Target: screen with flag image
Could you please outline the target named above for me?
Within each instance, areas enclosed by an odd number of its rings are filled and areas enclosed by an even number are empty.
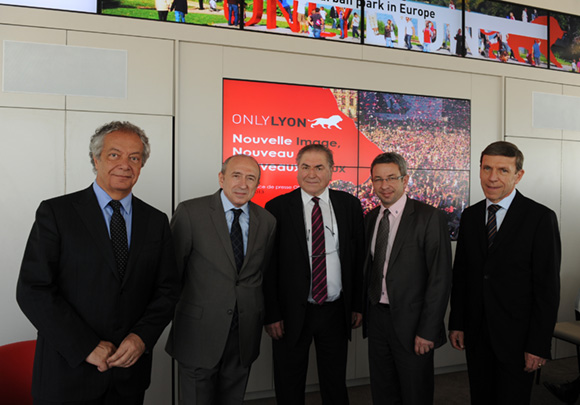
[[[256,157],[262,169],[261,183],[252,201],[262,206],[274,197],[291,191],[298,187],[296,176],[296,156],[299,149],[306,145],[314,143],[326,145],[333,151],[335,164],[330,187],[351,193],[360,199],[365,213],[379,203],[374,196],[370,179],[370,164],[377,155],[385,151],[393,151],[402,155],[408,162],[410,178],[407,192],[410,197],[426,202],[444,211],[449,219],[450,234],[455,239],[461,213],[468,203],[470,158],[470,101],[463,100],[378,92],[234,80],[225,79],[223,105],[223,159],[239,153]]]

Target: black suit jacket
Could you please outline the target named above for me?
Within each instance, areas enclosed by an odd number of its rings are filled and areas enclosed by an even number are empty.
[[[444,319],[451,287],[451,249],[447,221],[442,212],[429,205],[409,198],[406,202],[390,255],[386,278],[387,292],[389,297],[390,309],[394,327],[400,341],[409,352],[414,352],[414,340],[417,335],[434,343],[435,347],[439,347],[446,342]],[[367,250],[365,265],[365,296],[368,289],[368,277],[372,264],[370,248],[377,218],[380,210],[380,205],[370,212],[365,219]],[[367,317],[365,316],[365,328],[362,332],[366,332]]]
[[[308,250],[301,192],[300,188],[275,198],[266,204],[266,209],[272,213],[278,222],[271,269],[264,274],[264,293],[266,313],[264,321],[265,325],[284,320],[285,338],[291,347],[297,342],[303,326],[310,287],[311,271]],[[352,195],[341,191],[329,190],[330,199],[337,222],[339,237],[339,253],[340,257],[346,331],[350,339],[352,317],[351,312],[362,312],[362,269],[364,258],[364,231],[362,211],[360,201]]]
[[[143,392],[149,385],[153,346],[170,320],[178,297],[179,287],[171,235],[166,215],[133,196],[132,205],[132,226],[130,251],[125,275],[122,281],[116,268],[112,246],[103,215],[92,187],[82,191],[45,201],[40,204],[25,251],[17,287],[17,300],[22,310],[39,332],[34,363],[32,391],[34,398],[51,401],[75,401],[93,399],[103,394],[112,383],[123,396]],[[86,363],[85,359],[102,339],[118,346],[129,333],[136,333],[146,345],[146,351],[131,368],[115,368],[100,374],[95,366]]]
[[[485,219],[486,204],[484,200],[465,210],[462,215],[454,267],[449,330],[464,331],[466,346],[469,350],[470,339],[480,333],[483,324],[487,325],[494,353],[507,361],[522,362],[524,351],[545,358],[550,358],[550,345],[558,310],[560,285],[559,275],[561,258],[561,245],[556,215],[552,210],[517,193],[509,208],[491,247],[488,252]]]

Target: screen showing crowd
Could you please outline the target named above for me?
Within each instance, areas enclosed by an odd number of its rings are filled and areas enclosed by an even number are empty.
[[[255,157],[261,166],[262,180],[253,201],[262,206],[273,197],[293,190],[298,187],[296,179],[296,154],[301,147],[313,143],[325,144],[333,151],[335,163],[331,188],[347,191],[360,199],[366,213],[378,204],[370,180],[370,164],[375,156],[385,151],[393,151],[402,155],[408,163],[410,179],[407,191],[409,196],[439,208],[447,214],[451,237],[456,238],[461,213],[468,204],[470,177],[470,101],[464,100],[379,92],[257,82],[225,79],[224,83],[223,112],[223,159],[235,154],[247,154]]]

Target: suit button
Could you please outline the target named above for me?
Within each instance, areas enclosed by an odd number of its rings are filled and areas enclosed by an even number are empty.
[[[227,312],[228,315],[232,315],[233,314],[233,310],[229,309]]]
[[[484,280],[489,280],[490,279],[490,275],[489,274],[485,274],[484,276]]]
[[[235,285],[238,286],[239,286],[239,281],[236,281]]]

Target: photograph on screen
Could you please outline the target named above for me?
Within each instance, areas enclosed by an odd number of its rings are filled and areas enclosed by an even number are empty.
[[[347,3],[337,3],[332,1],[310,2],[302,0],[198,0],[194,1],[182,0],[101,0],[101,13],[103,14],[163,21],[239,29],[249,30],[306,37],[361,43],[361,10],[354,5],[349,8]],[[353,2],[361,0],[349,0]]]
[[[365,44],[450,55],[459,55],[458,40],[461,46],[461,24],[462,20],[461,1],[448,0],[418,1],[392,0],[366,0],[365,7],[366,35]]]
[[[580,17],[559,13],[550,12],[550,26],[549,24],[551,48],[550,68],[576,73],[580,73]]]
[[[548,18],[546,10],[503,2],[487,0],[479,2],[470,2],[466,4],[465,25],[466,56],[479,59],[544,68],[548,68]]]
[[[353,43],[362,43],[362,21],[360,0],[347,0],[339,1],[325,0],[314,2],[310,2],[302,0],[266,0],[264,4],[266,19],[250,18],[245,24],[245,29],[266,31],[318,39],[334,40]],[[273,14],[268,12],[274,8]],[[273,15],[278,16],[273,19]]]
[[[97,5],[99,0],[73,0],[75,1],[67,0],[0,0],[0,5],[10,5],[31,7],[51,9],[67,11],[71,11],[91,13],[97,13]]]
[[[361,136],[369,140],[382,151],[392,151],[398,153],[404,157],[408,165],[410,177],[407,193],[410,197],[429,204],[444,211],[447,215],[452,238],[456,238],[461,213],[468,204],[469,198],[470,142],[470,101],[464,100],[419,96],[391,93],[369,92],[361,92],[359,94],[359,129]],[[366,172],[362,170],[359,176],[359,191],[358,196],[363,205],[363,209],[366,213],[377,205],[378,201],[372,194],[369,162],[360,161],[360,167],[369,167]]]
[[[395,151],[408,161],[410,177],[408,195],[443,210],[448,217],[451,237],[456,237],[461,213],[468,204],[470,159],[470,102],[465,100],[365,91],[224,79],[223,85],[223,158],[238,154],[250,155],[256,158],[261,167],[263,177],[252,201],[263,206],[270,199],[298,188],[296,177],[296,154],[301,147],[313,143],[326,145],[333,151],[335,164],[330,187],[351,193],[360,199],[365,213],[371,210],[378,202],[373,193],[370,181],[370,165],[375,156],[385,151]]]

